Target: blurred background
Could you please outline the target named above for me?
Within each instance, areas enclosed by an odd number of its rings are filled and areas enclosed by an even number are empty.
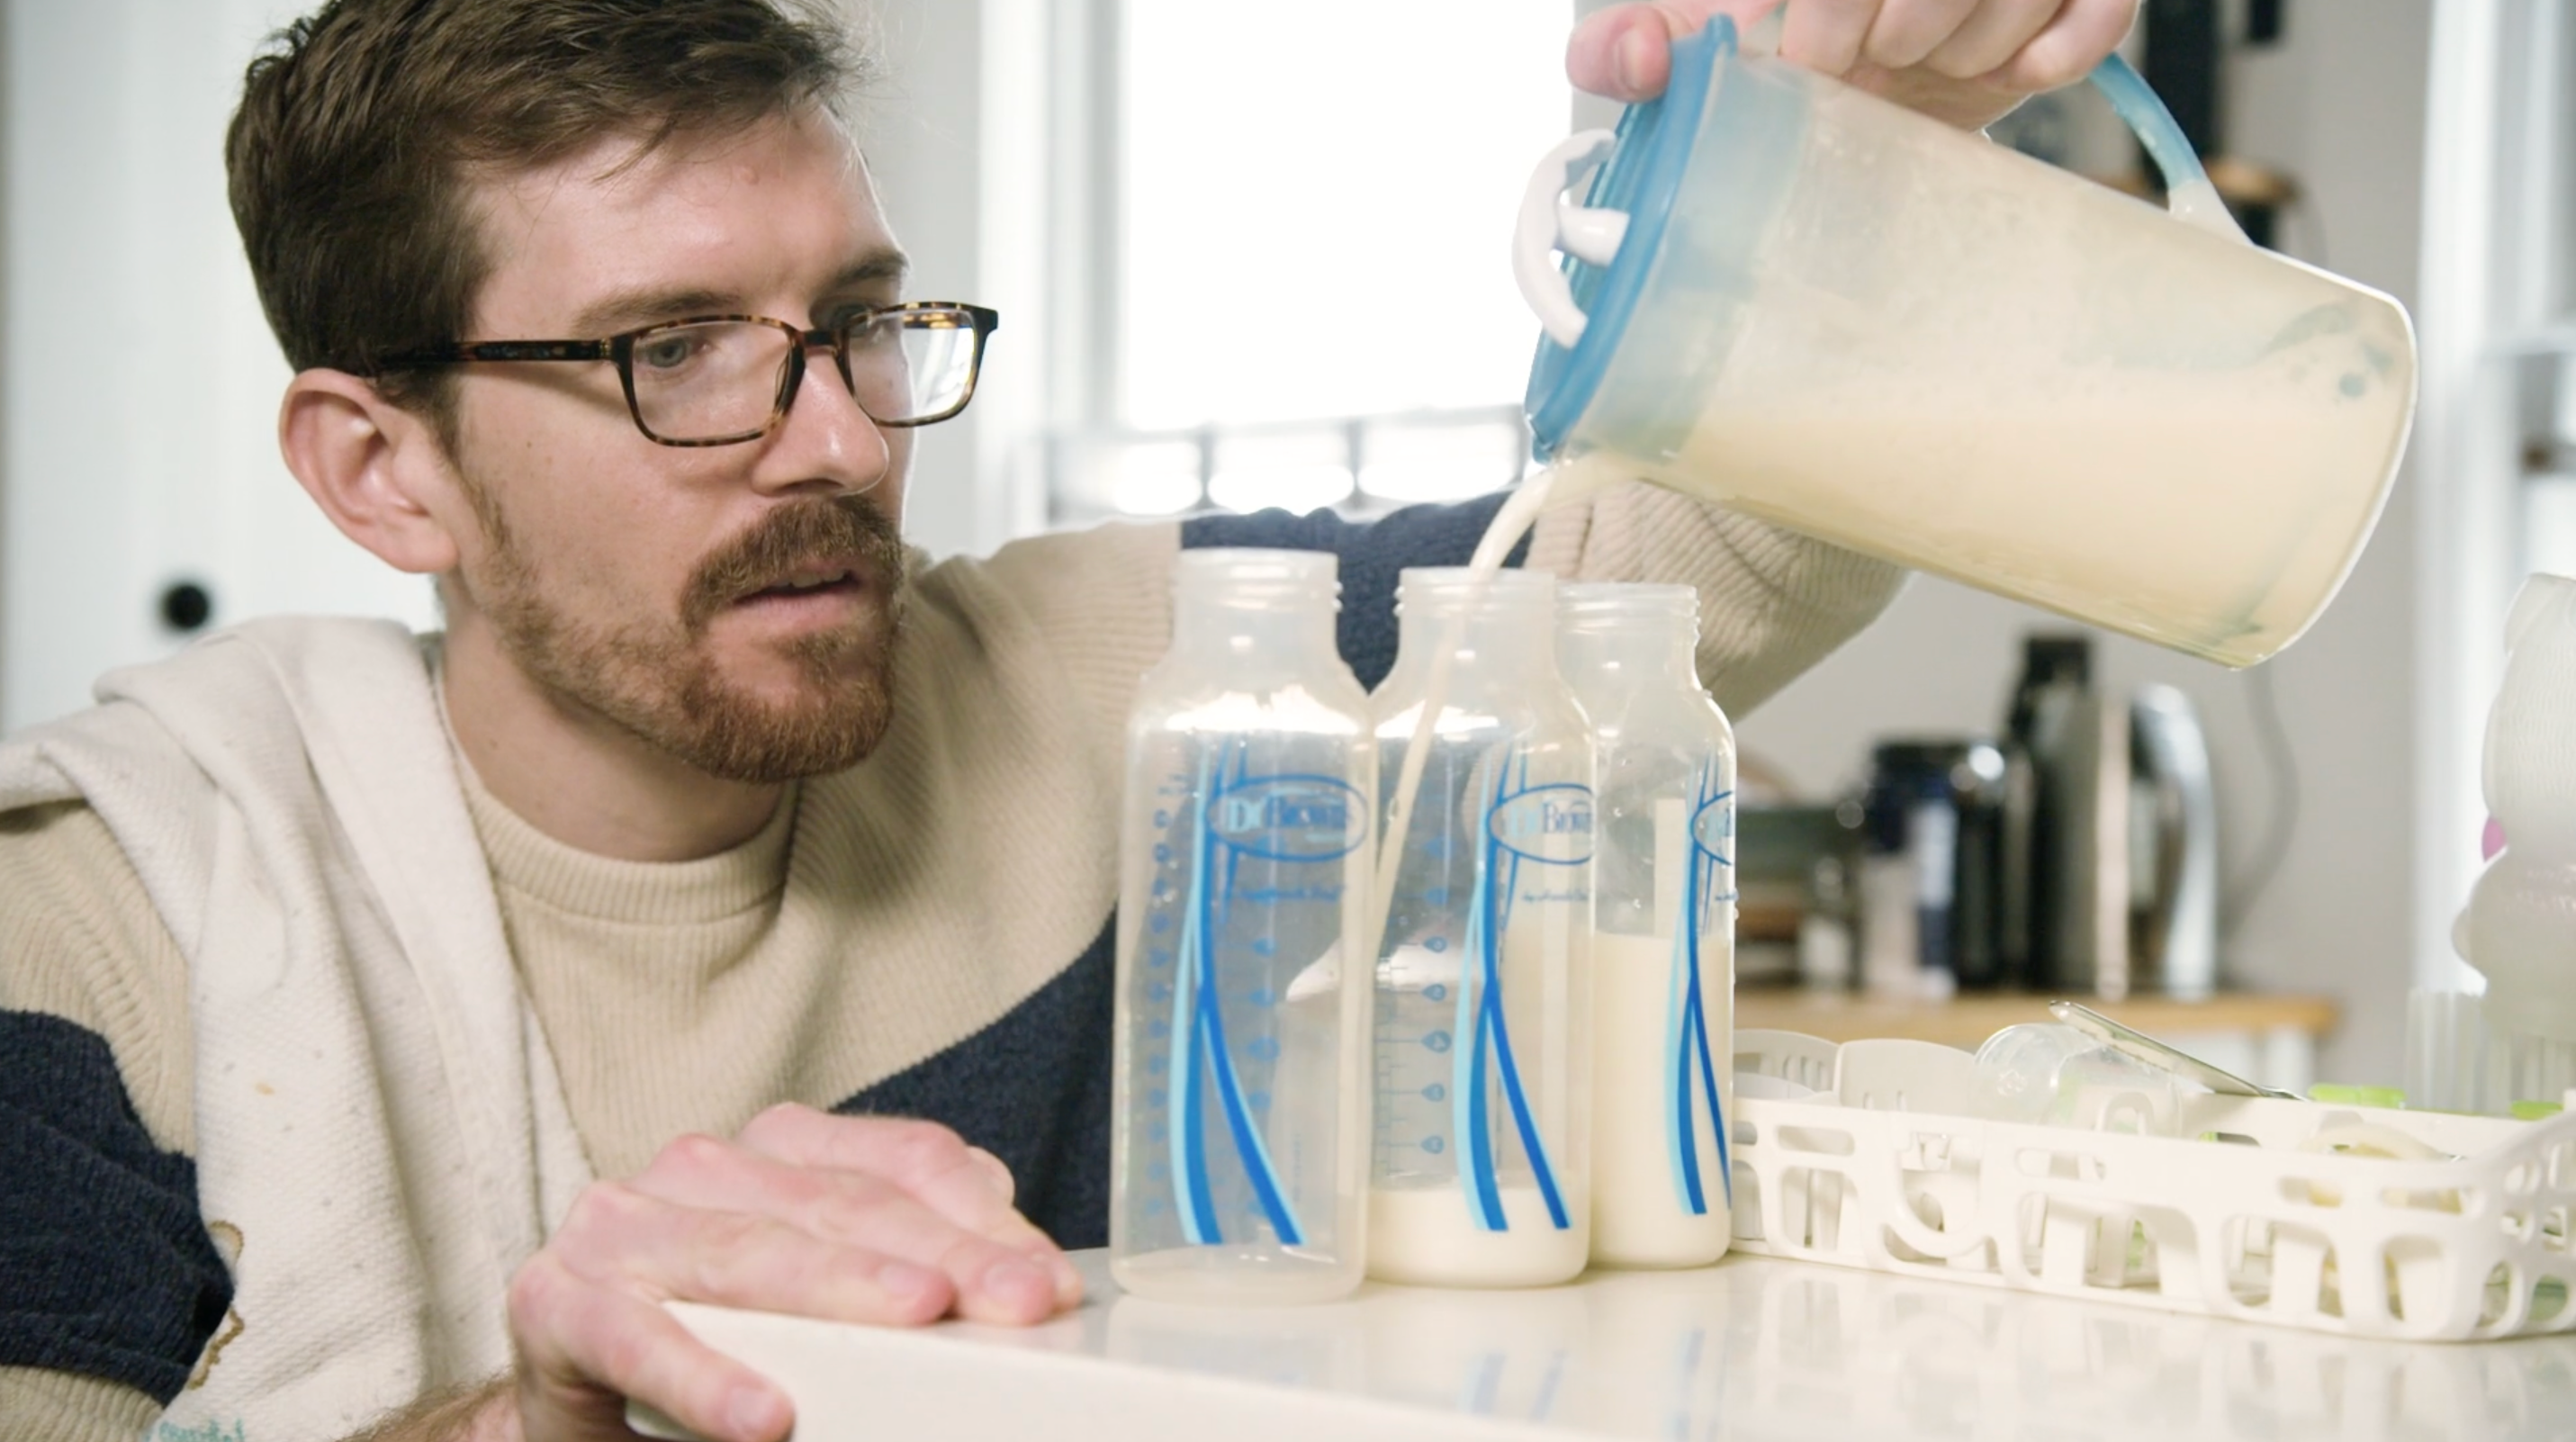
[[[2236,1026],[2250,1068],[2394,1081],[2409,986],[2460,984],[2447,932],[2479,864],[2478,744],[2512,590],[2528,570],[2576,570],[2576,328],[2568,309],[2576,220],[2576,6],[2561,0],[2151,0],[2130,49],[2177,111],[2257,239],[2398,296],[2420,327],[2424,387],[2408,464],[2374,542],[2324,621],[2278,662],[2235,674],[1920,577],[1883,622],[1740,725],[1751,800],[1791,814],[1775,906],[1748,909],[1745,976],[1813,990],[1867,980],[1868,814],[1904,739],[1968,748],[2005,741],[2032,634],[2084,640],[2084,686],[2106,715],[2159,685],[2179,695],[2208,754],[2216,974],[2230,990],[2319,1001]],[[1306,0],[1284,7],[1160,0],[852,0],[886,67],[868,99],[863,141],[923,296],[993,304],[1007,318],[965,421],[923,433],[908,529],[934,553],[978,552],[1039,529],[1213,508],[1382,509],[1481,493],[1522,473],[1519,399],[1536,330],[1509,281],[1505,238],[1529,163],[1568,129],[1613,118],[1561,78],[1570,0]],[[302,4],[273,0],[6,0],[5,356],[0,367],[0,721],[12,730],[79,707],[100,670],[165,653],[204,628],[281,610],[374,613],[435,625],[427,582],[391,573],[329,529],[277,462],[272,425],[286,371],[259,313],[225,205],[219,142],[247,57]],[[2026,107],[1995,138],[2113,185],[2140,186],[2138,157],[2098,99],[2079,89]],[[2140,909],[2177,874],[2150,822],[2176,811],[2139,749],[2128,865]]]

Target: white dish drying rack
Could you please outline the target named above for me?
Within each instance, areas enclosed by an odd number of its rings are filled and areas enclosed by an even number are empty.
[[[1974,1058],[1959,1049],[1906,1039],[1833,1043],[1795,1033],[1744,1029],[1735,1034],[1735,1070],[1807,1087],[1816,1095],[1792,1100],[1738,1094],[1732,1128],[1734,1249],[1744,1252],[2366,1337],[2474,1341],[2576,1330],[2576,1091],[2567,1113],[2538,1122],[2204,1093],[2184,1101],[2178,1137],[1995,1122],[1967,1116]]]

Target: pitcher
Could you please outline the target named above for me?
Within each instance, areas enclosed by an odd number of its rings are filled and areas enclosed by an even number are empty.
[[[2390,297],[2246,243],[2162,105],[2116,56],[2093,77],[2147,145],[2169,185],[2170,213],[1786,63],[1742,56],[1723,16],[1676,47],[1670,91],[1552,152],[1533,179],[1516,234],[1515,277],[1545,327],[1526,402],[1541,460],[1598,459],[1565,476],[1643,478],[1843,545],[2236,667],[2267,659],[2312,623],[2347,576],[2387,497],[2412,416],[2416,364],[2410,321]],[[1597,165],[1581,207],[1564,201],[1567,185]]]

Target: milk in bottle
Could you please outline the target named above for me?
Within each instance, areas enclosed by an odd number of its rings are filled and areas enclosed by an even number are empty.
[[[1593,750],[1584,718],[1554,667],[1554,579],[1518,570],[1417,569],[1404,572],[1398,598],[1402,633],[1396,667],[1371,701],[1382,788],[1411,802],[1402,826],[1389,819],[1391,859],[1381,858],[1370,1213],[1369,1271],[1386,1280],[1453,1285],[1537,1285],[1568,1279],[1583,1268],[1589,1244],[1589,973]]]
[[[1734,750],[1731,728],[1696,674],[1697,592],[1687,585],[1603,584],[1566,585],[1560,593],[1560,663],[1594,728],[1597,756],[1594,904],[1593,1262],[1609,1265],[1671,1267],[1706,1264],[1726,1252],[1731,1232],[1727,1122],[1732,1078]]]

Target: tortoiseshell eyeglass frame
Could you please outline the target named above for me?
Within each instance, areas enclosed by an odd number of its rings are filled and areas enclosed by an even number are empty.
[[[922,416],[890,420],[866,411],[878,426],[911,429],[947,420],[962,412],[974,397],[987,337],[999,327],[998,311],[973,304],[923,301],[853,311],[833,327],[809,329],[775,318],[752,315],[704,315],[672,320],[597,339],[512,340],[443,343],[400,352],[375,363],[374,374],[474,363],[573,362],[611,361],[616,365],[632,421],[649,441],[672,447],[705,447],[745,443],[767,435],[783,421],[804,378],[806,352],[816,347],[831,349],[845,385],[856,399],[857,387],[849,368],[847,336],[860,329],[894,317],[905,329],[972,328],[973,338],[966,383],[955,404]],[[792,340],[770,415],[759,428],[710,438],[677,439],[657,434],[645,420],[636,393],[633,369],[635,347],[662,332],[719,322],[759,323],[782,331]]]

